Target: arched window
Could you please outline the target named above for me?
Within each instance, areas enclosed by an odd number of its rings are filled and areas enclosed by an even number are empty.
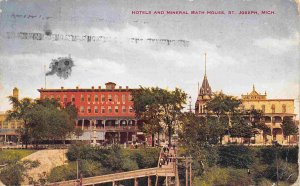
[[[262,112],[265,113],[265,105],[262,105]]]
[[[271,109],[272,109],[272,113],[275,113],[275,106],[276,105],[272,104]]]

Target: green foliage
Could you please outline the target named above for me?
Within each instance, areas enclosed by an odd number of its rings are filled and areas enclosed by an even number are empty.
[[[135,161],[131,159],[125,158],[124,160],[123,158],[123,163],[122,170],[125,171],[130,171],[139,169],[138,163]]]
[[[276,160],[279,162],[276,162],[276,161],[269,166],[268,167],[265,172],[264,176],[269,179],[273,181],[276,181],[277,179],[277,168],[278,170],[278,179],[281,181],[286,181],[289,183],[293,183],[297,180],[298,174],[298,169],[297,165],[288,163],[284,161],[280,160]]]
[[[39,166],[39,162],[37,161],[23,160],[25,161],[17,161],[11,162],[6,166],[4,168],[0,169],[0,181],[6,185],[20,185],[22,181],[23,181],[25,176],[27,176],[26,172],[31,169],[35,167]]]
[[[2,165],[6,163],[15,162],[33,153],[34,151],[35,153],[35,150],[31,150],[23,149],[13,150],[8,149],[4,150],[1,150],[0,153],[0,165]]]
[[[230,112],[231,114],[237,112],[240,105],[241,105],[241,101],[232,96],[226,95],[222,93],[217,93],[219,94],[215,94],[213,98],[209,101],[206,104],[207,109],[215,114],[219,117],[222,115],[228,115]]]
[[[97,148],[89,146],[82,144],[75,144],[71,145],[67,154],[68,159],[71,161],[70,166],[62,166],[52,171],[49,177],[50,182],[65,180],[70,179],[74,179],[74,162],[79,159],[79,162],[84,162],[88,161],[86,166],[82,163],[81,164],[84,177],[94,175],[101,175],[116,172],[129,171],[144,168],[156,167],[160,149],[154,148],[132,149],[121,149],[119,145],[114,145],[110,148]],[[101,172],[94,171],[93,169],[97,169],[98,167]],[[95,164],[95,167],[90,166],[90,164]],[[126,181],[124,183],[128,184]]]
[[[226,182],[227,184],[229,178],[229,174],[227,170],[226,172],[226,169],[219,168],[217,167],[213,167],[200,178],[196,178],[194,185],[208,186],[217,185],[226,185]]]
[[[56,167],[52,169],[49,176],[48,177],[48,182],[56,182],[63,181],[67,180],[76,179],[77,173],[77,167],[76,162],[70,162],[68,165],[64,165]]]
[[[69,164],[56,167],[52,170],[48,177],[48,182],[56,182],[74,179],[76,179],[77,175],[77,163],[76,161],[74,162],[70,162]],[[102,167],[101,163],[90,160],[79,160],[78,163],[78,170],[79,176],[81,173],[83,177],[88,177],[100,175],[108,173],[110,173],[107,169]]]
[[[235,146],[231,145],[233,146],[229,146],[221,147],[219,149],[219,154],[220,158],[218,164],[223,167],[246,168],[247,168],[254,162],[254,158],[255,154],[253,154],[249,148],[244,146]]]
[[[19,100],[11,96],[9,99],[13,107],[12,110],[7,111],[7,120],[19,120],[23,122],[23,128],[17,130],[20,135],[22,142],[26,144],[26,149],[29,142],[34,141],[37,143],[42,140],[55,139],[64,139],[66,136],[68,134],[74,130],[74,126],[75,120],[77,116],[77,110],[75,106],[68,103],[64,108],[60,107],[60,103],[53,99],[49,100],[50,99],[42,100],[36,100],[34,103],[30,98],[26,98]]]
[[[282,125],[281,125],[283,132],[284,135],[290,137],[288,136],[292,135],[298,134],[298,128],[295,124],[292,118],[290,117],[284,117]],[[289,139],[288,140],[289,142]]]
[[[127,157],[128,157],[134,161],[137,162],[138,166],[140,169],[145,168],[155,167],[157,166],[157,162],[160,150],[161,149],[155,148],[145,148],[143,149],[124,149],[123,152],[124,156]]]
[[[27,148],[27,146],[31,139],[30,137],[29,130],[30,126],[28,124],[29,117],[28,114],[33,105],[33,101],[29,98],[23,98],[22,100],[18,100],[18,98],[11,96],[7,97],[9,98],[10,103],[12,106],[12,110],[8,110],[6,120],[8,121],[15,120],[22,121],[23,123],[23,128],[16,131],[20,134],[22,142],[25,143],[25,147]]]
[[[280,148],[270,147],[262,147],[259,155],[261,158],[262,163],[269,164],[273,163],[275,161],[276,155],[276,151],[278,154],[278,158],[279,158],[286,161],[290,163],[295,163],[295,165],[298,161],[298,147],[284,147]]]
[[[68,134],[74,130],[74,122],[72,119],[73,116],[69,115],[67,111],[58,107],[57,108],[57,103],[52,100],[45,100],[35,103],[28,113],[30,129],[29,131],[32,138],[36,141],[47,139],[64,139],[66,136]],[[68,106],[68,108],[70,107],[72,106]]]
[[[139,90],[132,93],[133,96],[134,108],[137,118],[144,120],[145,127],[144,128],[148,134],[152,134],[159,133],[162,129],[161,123],[165,123],[168,129],[169,143],[171,143],[171,139],[173,128],[173,124],[176,120],[178,116],[181,112],[186,101],[186,94],[182,90],[177,88],[173,91],[165,90],[167,89],[162,89],[157,87],[147,88],[141,87]]]

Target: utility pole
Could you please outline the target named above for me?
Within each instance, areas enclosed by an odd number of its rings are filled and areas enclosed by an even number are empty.
[[[192,161],[190,160],[192,160],[190,156],[189,166],[190,170],[189,171],[190,181],[190,185],[188,186],[192,186]]]
[[[78,181],[79,177],[79,172],[78,159],[76,160],[76,164],[77,172],[76,170],[77,174],[77,177],[76,177]]]
[[[185,169],[186,167],[185,176],[186,186],[188,186],[188,165],[187,158],[185,158]]]
[[[279,169],[278,165],[278,161],[277,157],[278,159],[277,155],[278,155],[277,151],[277,147],[275,147],[276,149],[276,185],[279,186],[279,172],[278,168]]]

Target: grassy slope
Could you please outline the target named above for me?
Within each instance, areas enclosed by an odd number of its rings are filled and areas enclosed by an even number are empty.
[[[3,149],[5,150],[0,150],[0,164],[2,164],[8,161],[13,160],[19,160],[37,151],[33,150],[21,149],[13,149],[15,150],[9,149]]]

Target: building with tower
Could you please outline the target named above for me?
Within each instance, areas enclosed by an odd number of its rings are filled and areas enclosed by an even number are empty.
[[[7,112],[0,112],[0,143],[5,144],[10,143],[14,143],[18,142],[18,136],[17,129],[21,128],[22,127],[22,123],[18,121],[15,120],[11,121],[6,121],[7,114],[5,113]],[[12,96],[18,99],[19,97],[19,92],[18,88],[14,87]]]
[[[270,129],[271,133],[265,139],[263,136],[262,131],[250,140],[252,143],[261,144],[270,144],[275,141],[281,144],[287,144],[288,142],[287,136],[284,136],[283,131],[281,126],[284,119],[288,117],[295,121],[296,115],[294,112],[295,107],[294,104],[294,99],[267,99],[267,93],[261,94],[257,92],[253,84],[253,88],[251,92],[245,95],[241,95],[242,107],[247,110],[254,109],[261,110],[264,114],[264,120],[266,124]],[[198,84],[198,94],[197,99],[195,105],[195,112],[196,116],[206,116],[207,112],[206,107],[207,102],[212,99],[213,95],[212,90],[209,84],[206,72],[206,53],[205,55],[205,68],[204,77],[200,88]],[[228,136],[224,136],[223,142],[243,142],[243,139],[231,138]],[[299,135],[290,136],[290,143],[297,143]]]
[[[207,100],[208,102],[212,97],[212,90],[209,84],[206,72],[206,52],[205,55],[205,71],[204,76],[201,87],[198,86],[198,94],[197,99],[195,105],[195,114],[198,116],[203,116],[207,113],[205,104],[206,104]]]

